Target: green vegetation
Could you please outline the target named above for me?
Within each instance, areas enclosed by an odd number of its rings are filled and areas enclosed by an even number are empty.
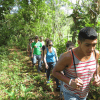
[[[0,60],[0,78],[0,100],[31,100],[40,100],[39,98],[41,98],[41,100],[53,100],[56,97],[52,94],[49,94],[50,92],[52,93],[54,91],[53,88],[53,81],[50,81],[50,84],[47,85],[46,82],[46,77],[42,75],[45,73],[38,74],[40,73],[37,73],[37,70],[35,66],[30,68],[30,67],[31,66],[27,65],[27,61],[31,60],[26,56],[26,52],[18,49],[13,48],[9,48],[10,51],[8,51],[4,48],[2,47],[1,49],[3,50],[2,55],[0,54],[1,59]]]
[[[34,38],[35,35],[41,36],[41,35],[45,38],[43,39],[49,38],[53,40],[54,46],[57,50],[58,55],[59,57],[61,53],[65,52],[65,45],[67,41],[72,40],[76,47],[77,45],[78,47],[77,40],[77,35],[80,29],[86,26],[90,26],[95,28],[98,34],[98,43],[96,47],[96,49],[100,51],[100,34],[99,36],[100,30],[100,0],[77,0],[77,3],[75,4],[72,3],[71,0],[60,0],[58,3],[58,0],[48,0],[50,1],[42,0],[30,0],[30,4],[29,5],[28,0],[1,0],[0,3],[0,28],[1,26],[0,35],[0,99],[3,100],[39,100],[40,97],[41,99],[42,100],[52,100],[57,97],[51,92],[54,92],[53,86],[53,80],[48,86],[46,83],[46,79],[42,74],[38,74],[35,67],[30,68],[28,64],[27,66],[27,61],[30,60],[26,55],[25,51],[27,47],[29,37],[30,38]],[[91,90],[89,94],[88,100],[98,100],[100,99],[99,94],[100,96],[100,89],[96,88],[91,85]],[[60,8],[64,6],[66,6],[67,3],[68,9],[72,9],[72,14],[66,13],[62,10]],[[12,8],[17,5],[19,8],[17,12],[12,14],[10,12]]]
[[[77,0],[77,2],[78,3],[74,4],[68,0],[65,1],[61,0],[58,3],[58,0],[52,0],[48,2],[45,0],[30,0],[30,4],[29,5],[28,0],[23,1],[17,0],[14,3],[14,0],[12,0],[12,4],[9,0],[4,1],[2,0],[0,2],[2,4],[1,11],[2,9],[0,24],[1,28],[0,41],[0,45],[15,45],[22,49],[26,49],[27,45],[26,47],[29,37],[34,38],[35,35],[41,36],[41,34],[44,38],[49,38],[53,40],[56,46],[57,45],[62,41],[67,38],[68,41],[71,37],[71,39],[75,44],[77,40],[77,35],[80,29],[84,27],[85,26],[90,26],[94,27],[97,31],[99,33],[100,31],[100,19],[99,0],[89,0],[91,1],[83,0]],[[61,11],[61,7],[65,6],[65,8],[67,3],[68,9],[72,9],[72,14],[66,13],[62,10]],[[13,6],[15,6],[16,4],[19,8],[17,12],[17,13],[10,14],[10,10],[11,10]],[[98,42],[98,48],[100,43],[99,37],[100,39],[100,35],[99,34]],[[95,2],[99,1],[98,2],[98,3]],[[3,9],[6,8],[8,9]]]
[[[37,68],[35,66],[33,67],[30,66],[28,62],[30,60],[28,56],[27,58],[26,51],[21,51],[21,50],[14,47],[13,48],[9,48],[9,50],[3,47],[0,48],[0,50],[3,52],[0,55],[0,66],[1,64],[0,71],[1,69],[0,74],[0,100],[33,100],[40,100],[41,97],[41,100],[56,100],[57,97],[60,98],[57,96],[54,96],[53,91],[54,93],[54,87],[53,80],[50,81],[50,84],[46,84],[46,76],[45,78],[44,73],[37,73]],[[88,98],[88,100],[100,100],[97,98],[100,98],[100,87],[96,88],[97,87],[92,86],[92,83],[90,86],[90,90]]]

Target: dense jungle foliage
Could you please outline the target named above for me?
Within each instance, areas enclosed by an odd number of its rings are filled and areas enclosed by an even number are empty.
[[[0,33],[0,85],[0,100],[38,100],[38,98],[43,98],[40,100],[52,100],[57,97],[52,94],[49,94],[48,91],[54,91],[53,88],[53,84],[52,86],[53,81],[51,79],[51,84],[47,87],[45,81],[46,80],[43,76],[43,80],[40,80],[42,76],[35,72],[36,69],[37,68],[33,68],[33,72],[29,72],[29,70],[27,73],[27,64],[24,62],[30,60],[27,56],[25,52],[27,48],[27,45],[29,41],[29,38],[34,38],[35,35],[42,36],[45,38],[43,39],[49,38],[53,40],[54,46],[57,50],[58,56],[62,53],[65,52],[65,44],[68,40],[72,40],[76,47],[77,45],[78,47],[77,40],[77,35],[80,29],[86,26],[90,26],[94,28],[97,31],[98,35],[98,43],[96,47],[96,49],[100,50],[100,34],[99,36],[100,30],[100,0],[76,0],[76,3],[74,3],[70,0],[0,0],[0,28],[1,26]],[[91,85],[91,87],[89,95],[88,100],[100,100],[100,88],[96,88]],[[45,88],[40,84],[45,84],[43,85],[49,89],[47,90],[43,89]],[[16,12],[13,7],[17,7],[18,9]],[[37,88],[36,86],[36,82],[38,82]],[[16,51],[15,47],[16,47],[18,51]],[[66,10],[63,10],[63,6],[64,8]],[[59,99],[54,99],[54,100],[58,100]],[[34,75],[33,74],[35,71]]]

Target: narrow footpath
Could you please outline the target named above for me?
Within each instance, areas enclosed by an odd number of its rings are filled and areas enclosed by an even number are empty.
[[[45,79],[45,81],[42,85],[41,83],[41,87],[43,87],[43,91],[46,91],[49,95],[53,95],[53,98],[47,99],[48,100],[60,100],[60,91],[56,91],[56,83],[53,76],[52,75],[51,73],[51,77],[52,81],[50,87],[49,85],[49,89],[48,90],[48,86],[44,84],[46,84],[46,78],[45,67],[46,66],[42,65],[43,70],[42,68],[42,72],[38,73],[37,71],[38,65],[38,61],[34,67],[32,64],[32,63],[31,59],[28,54],[27,54],[25,50],[22,51],[22,50],[15,48],[12,49],[10,49],[10,51],[11,53],[16,52],[17,52],[18,55],[22,55],[24,59],[23,62],[23,64],[27,66],[26,68],[22,67],[24,68],[21,68],[22,73],[24,73],[26,75],[32,75],[34,78],[36,75],[40,75],[42,79],[40,80]],[[30,84],[30,83],[34,83],[33,82],[32,78],[30,81],[27,81],[24,83],[27,88]],[[38,98],[34,100],[47,100],[44,98],[45,99],[40,99]],[[36,86],[36,87],[40,86],[40,84],[39,86],[37,81]],[[20,51],[22,52],[24,53],[20,53]],[[33,92],[36,93],[37,96],[37,92]],[[33,100],[32,98],[31,100]],[[63,98],[62,100],[64,100]],[[54,91],[51,91],[52,90]]]

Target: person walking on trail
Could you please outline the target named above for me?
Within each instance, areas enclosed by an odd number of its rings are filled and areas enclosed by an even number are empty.
[[[42,44],[43,47],[45,44],[45,42],[43,40],[43,36],[40,36],[40,41]]]
[[[32,44],[32,56],[31,56],[33,59],[33,67],[36,63],[38,59],[38,72],[42,71],[41,70],[41,53],[42,43],[38,41],[38,36],[35,36],[35,40]]]
[[[73,42],[69,41],[67,41],[66,46],[66,52],[74,48],[75,47]],[[60,90],[60,100],[62,100],[63,96],[63,81],[60,80],[60,85],[61,83]],[[65,75],[65,70],[64,70],[60,72],[63,73],[61,74]],[[64,54],[62,53],[59,58]]]
[[[42,44],[42,50],[40,51],[44,51],[45,42],[43,40],[43,36],[40,36],[40,41]],[[43,64],[43,54],[41,52],[41,64]]]
[[[44,52],[47,47],[48,47],[47,43],[49,40],[49,38],[46,38],[45,41],[45,45],[42,46],[42,62],[43,60],[42,65],[44,62]],[[46,67],[45,69],[45,74],[46,72]],[[45,75],[46,77],[46,74]]]
[[[42,58],[43,58],[43,60],[44,60],[44,51],[48,46],[47,42],[49,41],[49,38],[46,38],[45,41],[44,45],[42,46]],[[43,61],[44,62],[44,61]]]
[[[32,39],[30,37],[29,42],[27,46],[27,52],[29,55],[30,58],[32,53],[32,48],[31,43],[32,45]]]
[[[67,100],[86,100],[86,99],[88,95],[89,89],[89,85],[94,75],[94,78],[93,85],[98,86],[100,86],[99,68],[98,62],[99,54],[99,53],[96,49],[95,51],[95,47],[97,43],[97,34],[95,30],[91,27],[85,27],[81,29],[78,35],[78,42],[79,46],[78,47],[73,49],[70,51],[64,53],[58,61],[54,68],[52,72],[53,76],[57,78],[62,81],[63,81],[63,87],[64,99]],[[65,68],[66,73],[65,75],[61,74],[61,70],[62,72]]]
[[[56,61],[58,61],[57,53],[55,48],[53,47],[51,46],[53,46],[53,42],[50,40],[47,42],[48,46],[45,50],[44,53],[44,60],[45,66],[47,70],[47,84],[51,82],[49,81],[50,79],[50,73],[51,69],[53,69],[56,63]],[[59,80],[56,78],[55,79],[57,87],[56,90],[60,90]]]
[[[68,51],[74,48],[75,47],[73,42],[69,41],[66,43],[66,51]]]
[[[34,42],[34,38],[32,38],[32,44]]]

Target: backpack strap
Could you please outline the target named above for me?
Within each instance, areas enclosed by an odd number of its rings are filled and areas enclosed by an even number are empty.
[[[55,55],[56,63],[57,61],[56,50],[55,52],[54,47],[52,47],[53,52],[54,50]]]
[[[74,55],[72,49],[71,49],[73,60],[75,70],[76,76],[77,77],[76,67],[75,62]],[[96,76],[97,74],[97,62],[96,64]],[[96,58],[96,51],[94,51],[95,55],[95,60]]]
[[[42,46],[43,54],[43,64],[44,62],[44,50],[46,49],[44,45]]]
[[[76,67],[75,62],[73,51],[72,49],[71,49],[73,60],[75,70],[76,76],[77,77]]]
[[[96,51],[94,49],[95,57],[95,61],[96,59]],[[96,64],[96,76],[97,74],[97,62]]]

